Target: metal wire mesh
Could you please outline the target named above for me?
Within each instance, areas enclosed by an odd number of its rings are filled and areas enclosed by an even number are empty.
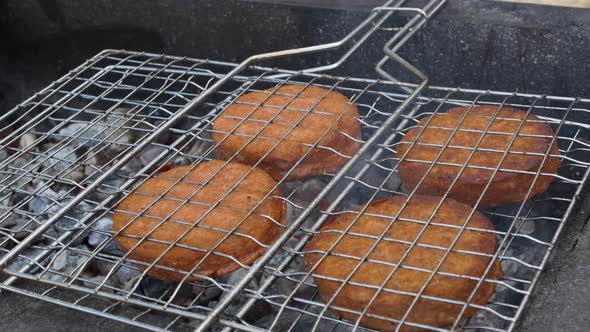
[[[120,168],[112,167],[121,156],[127,155],[136,144],[232,68],[231,64],[136,53],[111,51],[100,54],[4,116],[2,120],[12,124],[3,141],[7,154],[1,164],[3,171],[2,190],[4,203],[0,226],[0,250],[7,252],[69,202],[72,197],[98,176],[108,174],[108,178],[8,264],[2,288],[154,330],[196,327],[216,308],[222,308],[221,325],[249,330],[339,330],[352,329],[356,323],[340,319],[331,312],[334,305],[319,298],[312,274],[303,263],[304,246],[323,224],[340,215],[347,214],[373,200],[396,195],[412,195],[402,189],[397,173],[399,159],[396,153],[401,137],[425,115],[440,113],[455,105],[509,105],[529,112],[552,124],[560,153],[561,167],[558,174],[543,174],[555,178],[548,191],[520,204],[492,209],[478,209],[494,223],[501,244],[495,255],[502,263],[506,275],[500,280],[485,280],[496,285],[496,294],[487,305],[455,303],[480,310],[475,317],[467,321],[458,316],[454,327],[427,327],[442,330],[453,328],[503,331],[513,327],[588,176],[588,126],[584,124],[589,112],[587,100],[484,91],[432,88],[417,99],[391,123],[384,125],[407,99],[403,85],[376,81],[307,74],[253,67],[234,77],[206,99],[201,108],[193,110]],[[140,270],[171,267],[132,259],[118,248],[113,237],[118,234],[102,224],[110,218],[121,200],[149,178],[168,168],[216,158],[216,146],[211,138],[212,124],[219,112],[243,94],[291,84],[313,85],[344,94],[358,107],[364,148],[352,166],[321,202],[313,202],[317,195],[336,174],[327,174],[296,182],[278,181],[284,195],[275,197],[288,205],[290,222],[303,215],[305,222],[295,226],[294,233],[245,287],[236,294],[235,284],[253,267],[229,256],[241,265],[241,269],[229,275],[215,278],[192,271],[176,271],[185,277],[181,283],[157,281]],[[453,301],[445,298],[431,298],[418,292],[407,296],[443,302]],[[331,149],[319,144],[319,140],[306,146],[310,149]],[[200,250],[171,241],[160,244]],[[40,283],[42,287],[31,290],[26,280]],[[374,134],[379,134],[376,144],[364,145]],[[244,237],[234,228],[224,234]],[[421,327],[417,323],[405,320],[405,325]],[[443,272],[426,270],[429,275],[439,275]],[[397,292],[380,286],[380,292]],[[199,281],[189,281],[189,276],[199,276]],[[211,254],[228,256],[213,249]],[[226,301],[230,305],[221,307],[217,303]],[[409,220],[423,224],[429,220]],[[359,310],[358,315],[373,315]]]
[[[337,310],[358,314],[359,320],[363,315],[413,327],[444,331],[452,329],[505,331],[513,328],[559,234],[580,193],[581,188],[588,175],[588,158],[583,155],[587,144],[587,125],[579,121],[587,117],[587,103],[573,99],[554,99],[550,97],[530,96],[493,92],[441,89],[429,89],[430,94],[449,93],[435,98],[422,96],[416,104],[415,115],[405,117],[409,122],[398,131],[392,131],[391,141],[380,145],[387,156],[368,163],[369,171],[363,174],[351,174],[343,184],[343,189],[348,184],[351,190],[336,189],[332,196],[334,200],[308,228],[301,228],[298,236],[275,255],[274,264],[266,266],[260,278],[261,284],[254,282],[243,293],[248,300],[238,299],[227,317],[237,314],[244,325],[281,330],[305,330],[315,328],[321,330],[338,330],[342,328],[358,326],[358,322],[340,320],[330,311]],[[303,264],[304,246],[320,227],[336,215],[360,214],[352,210],[359,207],[363,208],[376,199],[391,195],[415,195],[398,187],[391,188],[391,177],[396,177],[399,158],[395,152],[400,138],[424,116],[439,113],[458,105],[477,105],[512,106],[535,114],[551,124],[557,135],[551,138],[559,145],[562,164],[558,174],[543,174],[555,178],[547,193],[535,196],[532,200],[496,208],[481,208],[477,205],[472,209],[481,211],[494,223],[500,246],[494,255],[472,252],[467,254],[500,258],[505,274],[501,280],[486,279],[485,282],[496,284],[496,293],[487,306],[456,300],[450,294],[447,298],[428,296],[422,293],[434,276],[443,275],[477,280],[479,288],[484,279],[466,275],[455,275],[436,270],[429,270],[405,264],[402,260],[396,264],[371,260],[366,257],[343,256],[334,252],[323,252],[320,260],[330,256],[339,256],[358,261],[358,266],[365,262],[387,265],[395,272],[396,267],[427,273],[430,278],[421,291],[415,293],[366,284],[351,281],[352,272],[344,278],[330,278],[342,285],[353,285],[375,290],[379,293],[400,294],[412,297],[412,303],[401,320],[369,313],[365,310],[355,310],[325,303],[320,297],[313,278],[328,278],[309,269]],[[478,308],[478,314],[468,322],[458,315],[453,326],[437,327],[408,321],[407,317],[419,298],[444,303],[451,303],[463,306],[461,314],[468,308]],[[241,318],[262,302],[270,304],[277,313],[272,317],[256,321]],[[381,215],[387,220],[402,220],[424,225],[433,220],[396,219],[389,215]],[[451,252],[462,252],[451,247],[431,247],[446,252],[440,262]],[[342,233],[376,240],[375,236],[348,231]],[[411,248],[415,246],[430,247],[416,240],[406,243]],[[518,173],[523,171],[502,168],[503,172]],[[559,157],[547,151],[542,157]],[[390,238],[379,238],[379,241],[400,241]],[[463,169],[479,166],[453,165]],[[537,180],[541,173],[540,168],[534,172]],[[467,228],[463,224],[458,235]],[[366,192],[359,195],[355,188]],[[370,170],[382,175],[376,177]],[[511,150],[510,153],[525,153]],[[506,150],[496,152],[506,154]]]
[[[86,184],[91,182],[110,168],[119,157],[124,155],[138,142],[207,87],[217,77],[210,70],[206,62],[135,55],[111,56],[105,54],[95,57],[2,117],[5,123],[3,134],[4,158],[2,162],[2,202],[14,201],[10,208],[4,207],[2,215],[3,235],[0,246],[6,248],[26,237],[35,226],[42,223],[43,217],[64,206],[67,199]],[[42,210],[29,211],[26,207],[36,203],[35,199],[49,201]],[[107,185],[97,193],[103,196],[116,189]],[[84,210],[77,209],[80,213],[92,211],[95,207],[93,202],[88,202]],[[50,189],[67,185],[68,191],[56,193]],[[195,83],[196,73],[203,73],[208,78]],[[63,223],[67,224],[79,222],[78,218],[69,218]],[[131,180],[135,175],[131,177],[121,174],[122,179]],[[144,165],[129,165],[132,170]],[[6,227],[16,222],[18,227]],[[122,67],[123,63],[134,67]]]
[[[114,170],[112,165],[146,135],[154,131],[159,123],[184,105],[231,67],[226,64],[120,52],[105,52],[22,105],[4,118],[19,114],[12,127],[25,123],[5,139],[20,143],[13,146],[7,144],[10,154],[2,163],[15,169],[15,159],[23,158],[32,171],[27,173],[20,167],[6,175],[18,176],[20,183],[7,176],[4,180],[5,199],[15,204],[5,204],[2,249],[5,253],[67,204],[72,196],[108,169],[112,176],[76,206],[8,265],[9,273],[86,291],[104,293],[114,298],[152,302],[160,308],[169,307],[187,310],[198,306],[200,296],[189,296],[191,301],[179,305],[172,302],[182,287],[204,286],[185,283],[153,298],[150,291],[142,290],[142,280],[150,277],[136,279],[132,284],[120,284],[121,274],[137,271],[137,262],[122,259],[120,252],[113,248],[112,231],[98,228],[102,219],[108,218],[122,197],[162,168],[214,157],[209,126],[216,113],[237,96],[248,91],[261,90],[275,85],[295,82],[293,73],[282,79],[265,79],[278,71],[253,69],[254,76],[239,76],[209,99],[202,110],[196,110],[146,149],[143,153],[122,168]],[[299,83],[334,86],[354,98],[366,92],[354,86],[367,85],[360,81],[309,76],[301,78]],[[379,123],[387,114],[378,112],[370,103],[363,117],[365,136],[379,129]],[[231,289],[209,277],[205,288]],[[62,260],[74,256],[80,259],[64,270]],[[401,101],[390,98],[380,103],[389,103],[393,109]],[[371,103],[378,103],[381,97],[372,92]],[[88,239],[92,236],[100,238],[91,246]],[[189,313],[189,317],[202,317],[202,313]],[[22,217],[24,222],[14,224],[13,219]],[[69,86],[63,81],[82,83]],[[102,281],[95,277],[106,273]],[[56,162],[44,164],[48,160]]]

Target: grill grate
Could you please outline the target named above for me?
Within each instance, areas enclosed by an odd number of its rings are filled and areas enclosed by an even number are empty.
[[[475,328],[505,330],[513,325],[536,280],[588,174],[588,125],[580,122],[588,116],[588,100],[431,87],[413,102],[409,110],[387,127],[382,124],[406,99],[398,84],[318,75],[305,75],[251,67],[252,75],[237,75],[200,108],[183,117],[182,126],[171,127],[165,135],[147,146],[144,151],[156,150],[148,161],[141,162],[143,152],[112,174],[115,183],[105,182],[72,209],[59,225],[49,229],[8,264],[9,282],[5,281],[3,288],[129,322],[148,328],[174,329],[192,319],[196,322],[205,319],[218,300],[230,299],[219,320],[229,326],[250,330],[268,329],[272,326],[280,330],[308,330],[317,323],[320,330],[337,330],[354,326],[354,322],[338,320],[319,297],[312,278],[302,263],[303,246],[325,221],[362,205],[370,200],[395,195],[406,195],[397,176],[396,148],[402,135],[423,116],[440,112],[457,105],[507,105],[530,111],[552,124],[560,151],[562,166],[548,192],[515,206],[480,210],[493,221],[502,244],[496,254],[504,266],[505,276],[496,282],[496,295],[487,306],[469,305],[482,310],[470,322],[460,322],[463,329]],[[365,150],[317,207],[309,203],[335,174],[284,184],[284,199],[294,217],[309,209],[310,214],[237,296],[232,295],[236,282],[253,267],[248,266],[226,278],[216,279],[204,277],[202,282],[163,283],[141,274],[136,267],[145,263],[124,259],[110,248],[113,232],[99,228],[100,220],[110,215],[122,197],[169,163],[182,164],[213,158],[210,124],[219,110],[245,92],[259,91],[278,84],[314,84],[340,91],[358,105],[364,143],[382,129],[378,141]],[[30,126],[23,130],[39,140],[23,146],[6,147],[11,153],[3,163],[8,170],[19,157],[26,156],[30,162],[42,163],[69,147],[75,147],[76,158],[59,157],[58,161],[66,164],[58,173],[55,165],[28,173],[6,172],[2,190],[21,197],[15,204],[3,208],[3,224],[16,215],[28,218],[20,228],[2,226],[2,250],[6,252],[37,225],[43,222],[96,176],[111,170],[118,157],[104,158],[99,155],[104,151],[120,151],[119,156],[126,155],[136,142],[157,129],[158,121],[164,121],[233,66],[207,61],[187,60],[184,69],[168,69],[173,58],[124,52],[107,52],[99,56],[85,69],[87,77],[102,76],[76,92],[52,87],[20,106],[22,119],[39,112],[45,116],[42,121],[33,118]],[[28,292],[25,279],[39,281],[46,287],[43,291]],[[79,259],[65,270],[59,262],[63,255]],[[35,200],[46,201],[45,210],[31,212],[30,207]],[[96,278],[87,271],[101,268],[108,278]],[[67,136],[59,131],[72,125],[79,130]],[[125,285],[118,283],[125,273],[135,276]],[[102,235],[98,244],[89,245],[88,237]],[[11,176],[22,175],[22,183],[16,188]],[[46,97],[50,94],[59,99],[52,103]],[[274,314],[252,319],[269,310]],[[157,84],[175,87],[166,89],[156,88]],[[24,141],[22,134],[11,139]],[[210,67],[221,69],[216,75]],[[48,149],[49,141],[58,142]]]
[[[457,105],[508,105],[527,109],[552,123],[557,133],[555,139],[559,145],[563,164],[550,189],[532,200],[519,204],[497,208],[480,209],[496,226],[495,233],[500,240],[501,246],[495,254],[486,256],[500,258],[506,275],[499,281],[488,279],[484,281],[496,284],[496,294],[489,304],[485,306],[401,291],[351,282],[344,279],[333,280],[375,289],[381,292],[401,294],[449,303],[455,303],[479,309],[478,315],[469,322],[460,321],[463,329],[506,330],[513,327],[532,288],[547,260],[550,251],[574,204],[588,173],[588,158],[583,155],[587,125],[573,122],[568,119],[584,118],[587,111],[581,102],[575,100],[559,101],[564,104],[560,108],[543,96],[530,97],[479,91],[446,90],[451,94],[439,99],[418,98],[419,110],[415,116],[409,117],[411,123],[425,115],[433,114]],[[278,266],[267,266],[261,279],[273,280],[261,286],[254,284],[245,289],[244,295],[251,299],[241,309],[239,317],[245,315],[257,301],[265,301],[275,307],[279,313],[273,319],[253,325],[265,328],[273,327],[279,330],[305,330],[318,327],[322,330],[337,329],[337,324],[354,326],[354,322],[342,322],[324,310],[328,307],[341,310],[347,309],[326,305],[318,296],[310,271],[300,265],[304,252],[303,247],[308,238],[304,235],[313,235],[322,224],[336,211],[340,213],[353,213],[350,208],[358,206],[354,191],[328,209],[312,228],[303,230],[301,240],[284,247],[276,254]],[[369,186],[356,176],[347,177],[352,185],[361,186],[371,194],[362,197],[378,198],[389,195],[392,191],[387,188],[391,176],[396,176],[398,166],[393,166],[383,180]],[[396,165],[395,144],[382,144],[392,149],[387,151],[388,157]],[[282,282],[289,283],[286,293],[279,293],[271,287]],[[447,275],[482,281],[470,276],[459,276],[438,271],[422,270],[430,274]],[[405,321],[408,325],[443,331],[449,330],[413,323]],[[422,224],[432,221],[426,220],[399,219]],[[413,241],[408,245],[436,248]],[[370,167],[382,169],[383,165],[369,163]],[[412,195],[399,189],[394,194]],[[405,269],[421,270],[412,266],[401,265]],[[399,322],[386,317],[372,315],[381,319]],[[365,206],[373,199],[368,199],[359,206]],[[430,93],[441,92],[445,90],[431,89]],[[451,248],[437,248],[449,253]],[[507,172],[518,172],[510,169],[501,169]],[[285,263],[291,258],[297,263]],[[453,328],[458,328],[459,317]],[[404,130],[393,135],[403,135]],[[368,235],[353,233],[358,237]],[[481,253],[469,253],[476,255],[486,255]],[[315,278],[324,277],[313,274]],[[359,260],[355,257],[342,256]],[[427,110],[434,108],[434,112]]]
[[[405,100],[405,96],[371,89],[400,90],[398,84],[314,75],[301,75],[266,69],[252,69],[252,75],[235,77],[200,108],[183,117],[179,126],[174,127],[120,169],[112,167],[120,157],[129,154],[135,143],[154,131],[159,123],[183,107],[201,91],[234,66],[222,63],[196,60],[182,70],[174,58],[125,52],[105,52],[93,60],[84,77],[100,77],[78,92],[51,88],[20,107],[32,109],[24,114],[38,112],[37,107],[46,109],[47,116],[41,121],[33,119],[29,132],[32,137],[43,137],[32,144],[22,147],[12,147],[8,164],[30,151],[32,163],[36,160],[55,159],[53,151],[60,151],[73,146],[72,154],[78,151],[82,155],[69,159],[63,157],[57,160],[67,164],[60,172],[50,177],[54,167],[47,167],[28,174],[20,174],[26,181],[20,186],[36,192],[19,189],[24,198],[15,205],[5,208],[3,216],[6,220],[20,214],[29,216],[28,222],[18,227],[3,227],[2,250],[8,251],[52,216],[84,187],[109,170],[112,174],[70,211],[75,215],[62,218],[8,264],[7,273],[25,279],[41,280],[45,283],[92,294],[97,293],[108,298],[134,304],[148,304],[160,310],[177,311],[176,315],[202,319],[210,309],[198,304],[202,294],[189,295],[190,302],[181,305],[173,302],[170,293],[186,292],[187,288],[231,290],[232,284],[208,278],[208,284],[189,282],[179,285],[164,285],[148,276],[130,285],[115,285],[121,270],[137,271],[137,261],[125,260],[113,253],[111,246],[113,232],[98,227],[102,219],[111,215],[122,198],[136,187],[168,165],[186,164],[214,158],[210,124],[219,110],[243,93],[262,90],[278,84],[310,84],[340,91],[353,99],[360,110],[364,141],[382,128],[381,123],[392,114],[380,109],[394,110]],[[303,183],[288,183],[284,198],[295,215],[306,209],[308,202],[299,202],[291,199],[310,186]],[[59,264],[60,256],[79,256],[77,263],[64,271]],[[99,281],[85,273],[96,268],[107,270],[108,278]],[[45,93],[70,96],[67,101],[48,102]],[[142,283],[157,284],[158,296],[151,295]],[[45,299],[60,291],[60,287],[53,287],[42,293]],[[89,237],[103,235],[102,242],[89,246]],[[5,179],[3,191],[13,190],[14,183]],[[144,153],[153,150],[157,151],[145,162],[140,161]],[[176,89],[163,89],[156,86],[176,82]],[[333,175],[327,174],[316,181],[325,185]],[[10,277],[3,287],[16,291],[11,285],[16,279]],[[29,210],[38,201],[45,204],[43,209]],[[73,127],[77,130],[67,135],[62,130]],[[44,152],[49,141],[56,141],[55,145]],[[162,68],[158,75],[153,75],[155,68]],[[283,78],[266,78],[282,74]],[[209,70],[218,66],[218,73]],[[103,154],[118,152],[116,156]],[[168,69],[173,62],[176,68]],[[85,171],[76,171],[83,166]]]
[[[321,278],[303,264],[304,246],[320,227],[338,215],[348,214],[374,200],[394,195],[413,196],[400,186],[396,151],[404,134],[426,115],[442,113],[454,106],[490,105],[515,107],[534,114],[552,126],[562,162],[558,174],[533,173],[536,178],[542,175],[555,178],[548,191],[522,203],[495,208],[475,208],[493,221],[500,246],[494,254],[465,253],[499,258],[505,274],[500,280],[484,280],[496,284],[496,293],[486,306],[426,295],[421,291],[409,294],[382,286],[358,285],[384,292],[461,305],[463,309],[479,308],[477,315],[467,321],[460,314],[452,326],[438,328],[409,321],[407,312],[400,322],[384,316],[380,319],[433,330],[512,330],[523,309],[559,235],[577,201],[589,173],[590,100],[526,94],[438,87],[425,88],[426,77],[394,54],[400,44],[390,43],[387,59],[396,61],[420,78],[420,84],[398,83],[379,66],[378,71],[391,80],[383,81],[341,77],[125,51],[102,52],[0,118],[3,123],[0,139],[4,154],[0,164],[0,251],[6,274],[0,288],[152,330],[208,329],[215,330],[312,330],[329,331],[366,330],[352,321],[341,320],[328,309],[336,309],[333,303],[320,299],[313,277]],[[199,275],[200,281],[186,280],[194,271],[176,271],[186,276],[182,283],[157,281],[138,269],[154,267],[130,258],[117,247],[109,222],[120,200],[159,171],[178,165],[187,165],[216,158],[211,125],[220,112],[242,94],[289,84],[315,85],[344,94],[358,107],[362,133],[361,139],[362,149],[353,156],[341,156],[351,160],[340,172],[298,181],[278,181],[288,208],[288,222],[280,239],[271,245],[260,244],[268,249],[266,254],[250,266],[239,263],[242,269],[220,278]],[[456,253],[456,249],[439,248],[411,241],[405,244]],[[431,277],[447,273],[404,265],[399,266],[428,273]],[[479,288],[483,279],[462,275],[452,277],[476,280]],[[430,16],[429,11],[418,10],[417,18]],[[328,149],[317,141],[308,148]],[[515,170],[489,168],[494,172],[520,172]],[[432,220],[404,220],[424,225]],[[374,13],[390,13],[386,6]],[[225,235],[241,236],[235,229]],[[349,277],[338,281],[356,284]],[[430,2],[425,9],[444,2]],[[355,313],[371,317],[371,313],[359,311]],[[474,166],[454,165],[464,170]],[[201,250],[176,243],[186,249]]]

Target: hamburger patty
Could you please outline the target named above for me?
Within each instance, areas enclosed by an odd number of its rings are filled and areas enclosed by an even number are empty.
[[[242,268],[239,264],[250,264],[267,249],[246,236],[252,237],[264,245],[269,245],[282,233],[281,223],[287,213],[284,201],[272,197],[264,198],[277,183],[263,170],[256,168],[240,182],[235,189],[229,190],[253,167],[237,163],[229,163],[205,185],[204,183],[223,166],[223,161],[214,160],[191,166],[185,166],[172,169],[148,180],[127,196],[117,207],[113,219],[113,231],[121,231],[115,238],[132,259],[146,264],[138,264],[142,270],[155,261],[157,266],[171,268],[167,269],[152,267],[147,274],[162,280],[180,280],[197,266],[195,274],[216,277]],[[221,244],[201,263],[202,258],[221,240]],[[223,240],[221,239],[238,224],[237,232]],[[172,247],[160,260],[156,259],[171,246]],[[192,275],[187,280],[199,280],[197,276]],[[232,258],[222,256],[215,253],[224,254]],[[189,228],[188,234],[181,236]],[[281,194],[276,190],[273,195]],[[172,241],[179,241],[173,246]],[[250,213],[260,203],[258,207]]]
[[[397,155],[399,159],[407,153],[399,165],[399,171],[402,182],[408,191],[414,190],[426,173],[425,179],[416,191],[420,193],[441,196],[450,189],[449,196],[455,199],[474,206],[487,184],[491,182],[478,206],[485,207],[496,206],[520,202],[547,190],[554,176],[540,175],[528,197],[527,193],[533,182],[536,173],[541,167],[541,173],[556,174],[560,164],[559,156],[549,157],[543,162],[544,154],[559,155],[557,144],[550,145],[554,134],[550,126],[536,117],[523,111],[505,107],[498,112],[498,108],[494,106],[475,106],[470,110],[466,107],[453,108],[446,113],[438,114],[420,119],[417,126],[408,131],[398,146]],[[493,121],[474,154],[470,156],[485,128]],[[444,150],[434,167],[428,172],[429,167],[435,160],[442,148]],[[443,147],[456,127],[460,128],[453,135],[448,145]],[[417,140],[418,134],[430,119],[430,122]],[[519,133],[508,150],[509,145],[516,132]],[[493,173],[497,166],[501,168],[492,179]],[[461,173],[462,165],[467,162],[467,167]],[[461,119],[466,112],[469,112],[462,123]],[[459,176],[452,189],[451,183]],[[506,158],[502,159],[508,148]],[[497,113],[496,119],[492,117]]]
[[[361,259],[377,241],[377,237],[390,225],[384,238],[378,242],[350,279],[354,284],[346,284],[337,294],[331,305],[361,312],[367,307],[376,290],[359,284],[381,287],[385,283],[385,289],[416,293],[425,285],[431,273],[415,268],[433,271],[461,229],[444,225],[465,226],[472,228],[463,231],[454,247],[442,264],[438,272],[426,286],[423,296],[431,296],[456,301],[466,301],[476,286],[477,280],[469,279],[464,276],[482,278],[491,258],[484,255],[494,254],[498,246],[496,236],[490,232],[494,227],[484,216],[477,212],[467,221],[471,207],[451,199],[446,199],[427,226],[421,237],[417,236],[433,213],[441,198],[417,195],[412,198],[396,219],[392,220],[408,197],[395,197],[373,202],[357,220],[358,212],[341,215],[333,223],[324,226],[306,247],[305,260],[311,270],[323,256],[327,255],[312,272],[323,301],[327,301],[333,296]],[[462,305],[422,298],[417,301],[406,321],[437,327],[444,327],[453,323],[461,311]],[[383,289],[369,308],[368,313],[400,320],[410,306],[415,296],[389,292]],[[379,330],[395,330],[397,323],[366,316],[361,319],[360,325]],[[495,284],[484,282],[477,291],[472,303],[484,305],[495,291]],[[500,262],[495,260],[486,278],[499,279],[502,274]],[[359,315],[344,310],[332,309],[344,319],[356,320]],[[352,222],[353,225],[331,252],[325,254]],[[409,254],[392,276],[386,279],[408,249]],[[468,307],[462,317],[471,317],[477,310]],[[410,326],[402,326],[403,331],[421,330]],[[438,247],[409,246],[414,241],[420,244]],[[458,276],[438,274],[445,272]]]
[[[294,171],[286,179],[291,180],[335,172],[347,162],[346,156],[351,156],[359,149],[361,134],[356,105],[349,102],[348,98],[336,91],[329,92],[325,89],[313,86],[293,85],[285,85],[272,92],[275,88],[245,94],[239,97],[220,114],[213,124],[213,139],[218,146],[217,150],[222,159],[228,159],[237,153],[233,160],[253,165],[262,160],[259,166],[266,170],[278,182],[299,160],[303,159]],[[319,147],[312,148],[317,143]]]

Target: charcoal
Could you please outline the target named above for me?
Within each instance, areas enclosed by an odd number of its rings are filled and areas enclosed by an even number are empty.
[[[166,151],[168,150],[166,147],[157,145],[153,145],[141,151],[138,158],[142,165],[144,166],[148,164],[157,158],[161,153]]]
[[[43,183],[39,183],[35,189],[35,191],[39,191],[36,197],[31,200],[29,204],[29,209],[33,214],[37,216],[47,214],[51,206],[56,204],[59,200],[59,195],[55,191],[50,188],[42,188],[46,185]]]
[[[69,146],[74,147],[84,146],[90,148],[92,148],[96,146],[105,139],[105,131],[108,127],[101,122],[95,123],[76,122],[62,129],[53,137],[59,141],[65,141]]]
[[[87,259],[87,256],[75,251],[71,250],[65,250],[58,254],[55,258],[52,265],[52,270],[60,272],[64,274],[69,275],[73,273],[78,267],[82,266]]]
[[[38,248],[30,247],[20,252],[16,257],[12,259],[6,267],[8,271],[18,272],[29,263],[30,263],[33,258],[41,254],[44,250]]]
[[[112,218],[105,216],[100,219],[94,224],[92,228],[102,232],[91,232],[88,238],[88,243],[91,247],[95,248],[101,244],[109,238],[109,236],[104,234],[106,232],[110,232],[112,228]]]
[[[70,180],[76,182],[78,182],[84,178],[84,166],[77,163],[78,156],[76,148],[68,145],[64,146],[60,145],[55,145],[46,152],[44,156],[38,158],[41,160],[45,160],[42,165],[43,168],[46,174],[57,178]]]
[[[112,272],[109,278],[109,282],[113,285],[119,287],[117,288],[126,289],[131,286],[130,282],[135,282],[142,273],[136,268],[125,265],[118,265],[116,268],[114,263],[105,259],[95,258],[92,263],[95,268],[99,271],[99,275],[105,276]],[[115,267],[114,272],[111,271],[114,269]]]

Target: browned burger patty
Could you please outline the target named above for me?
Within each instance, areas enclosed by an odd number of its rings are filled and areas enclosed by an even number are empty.
[[[340,155],[351,156],[359,149],[361,134],[358,118],[359,114],[355,105],[349,102],[348,98],[335,91],[330,92],[316,86],[286,85],[273,92],[274,88],[268,89],[263,92],[253,92],[242,95],[223,111],[213,124],[213,140],[219,144],[218,149],[221,158],[228,159],[240,150],[234,160],[249,164],[254,164],[261,160],[259,166],[266,170],[276,181],[280,180],[300,159],[305,158],[288,177],[289,180],[335,172],[346,163],[347,158]],[[318,147],[312,149],[310,145],[318,143]],[[310,154],[303,158],[311,148]],[[269,155],[264,157],[270,151]]]
[[[510,108],[504,107],[498,113],[473,156],[469,159],[468,166],[488,167],[487,169],[466,167],[450,191],[448,196],[471,205],[475,204],[498,166],[512,138],[522,123],[521,128],[500,168],[492,180],[479,206],[488,207],[520,202],[546,190],[554,177],[540,175],[529,196],[526,195],[536,175],[517,171],[537,172],[541,166],[541,173],[556,174],[561,162],[558,157],[548,157],[542,166],[543,154],[560,155],[556,144],[551,145],[554,132],[547,123],[530,114],[524,122],[526,112]],[[410,191],[414,189],[426,172],[455,128],[459,125],[463,114],[468,111],[468,107],[458,107],[443,113],[421,119],[417,126],[408,131],[398,148],[397,156],[401,158],[410,148],[409,152],[399,166],[399,173],[405,188]],[[499,109],[494,106],[482,106],[471,109],[436,164],[429,172],[416,192],[442,196],[450,187],[463,166],[447,165],[437,163],[450,163],[461,165],[465,163],[487,125],[492,121],[492,117]],[[432,119],[418,140],[418,144],[411,145],[416,139],[421,130],[430,118]],[[484,151],[490,148],[497,151]],[[537,136],[520,136],[524,134]],[[422,144],[438,144],[436,146]],[[537,153],[535,155],[523,153]]]
[[[367,313],[400,320],[416,296],[387,292],[393,290],[416,293],[425,285],[430,273],[408,267],[433,270],[440,261],[458,233],[460,229],[429,224],[419,240],[418,235],[424,224],[402,220],[407,219],[427,221],[434,211],[441,198],[428,196],[414,196],[396,219],[391,221],[407,198],[403,197],[389,198],[371,203],[364,214],[360,216],[349,231],[312,273],[323,301],[328,301],[336,292],[342,281],[329,280],[325,278],[345,280],[376,240],[361,235],[379,236],[391,224],[384,239],[379,242],[352,277],[351,282],[379,287],[385,283],[385,290],[380,293],[368,309]],[[463,232],[440,268],[439,272],[479,278],[483,276],[491,258],[480,254],[494,254],[497,248],[496,236],[487,230],[494,230],[493,225],[477,211],[467,223],[471,207],[447,198],[433,218],[433,223],[461,226],[466,225],[472,228]],[[410,312],[407,321],[437,327],[444,327],[453,323],[461,311],[462,305],[420,298]],[[315,265],[355,218],[357,214],[352,213],[340,216],[332,223],[322,228],[306,247],[305,259],[310,269]],[[477,284],[477,280],[437,273],[425,289],[423,295],[458,301],[466,301]],[[338,307],[362,312],[376,292],[375,288],[346,284],[337,295],[330,307]],[[377,318],[365,316],[359,322],[363,326],[379,330],[395,330],[397,323]],[[495,288],[493,283],[483,282],[471,303],[485,305],[494,292]],[[400,267],[386,283],[386,279],[394,267],[390,264],[399,264],[410,243],[416,241],[420,244],[436,246],[440,248],[414,246]],[[496,259],[486,278],[497,279],[502,276],[501,264]],[[358,318],[358,314],[336,309],[336,314],[353,321]],[[469,317],[475,314],[476,309],[468,307],[462,317]],[[404,324],[402,331],[421,330]],[[461,253],[457,250],[470,251]]]
[[[273,221],[282,222],[286,212],[285,203],[280,199],[269,197],[249,216],[246,215],[272,190],[276,183],[267,173],[257,167],[239,183],[235,189],[229,190],[253,167],[237,163],[228,163],[208,184],[203,185],[213,174],[221,168],[224,162],[215,160],[201,163],[191,170],[191,166],[178,167],[148,180],[126,197],[118,206],[113,218],[113,230],[122,232],[115,237],[123,249],[128,252],[131,259],[150,264],[154,262],[174,241],[179,240],[155,265],[180,271],[153,267],[148,271],[149,275],[162,280],[180,280],[190,271],[195,268],[208,252],[231,230],[245,218],[244,222],[237,228],[238,235],[232,234],[221,243],[214,252],[225,254],[244,264],[250,264],[264,252],[265,248],[246,236],[251,237],[266,245],[270,244],[281,234],[282,228]],[[239,269],[240,265],[231,259],[217,254],[210,254],[193,273],[208,276],[219,276]],[[160,225],[161,220],[173,212],[172,216]],[[142,237],[148,238],[132,249]],[[210,212],[205,212],[220,200],[219,204],[214,206]],[[196,280],[199,278],[193,275],[187,280]],[[185,235],[181,236],[188,228],[193,228]],[[140,269],[146,269],[146,265],[140,264]],[[204,220],[195,223],[205,215]],[[183,202],[190,198],[188,203]]]

